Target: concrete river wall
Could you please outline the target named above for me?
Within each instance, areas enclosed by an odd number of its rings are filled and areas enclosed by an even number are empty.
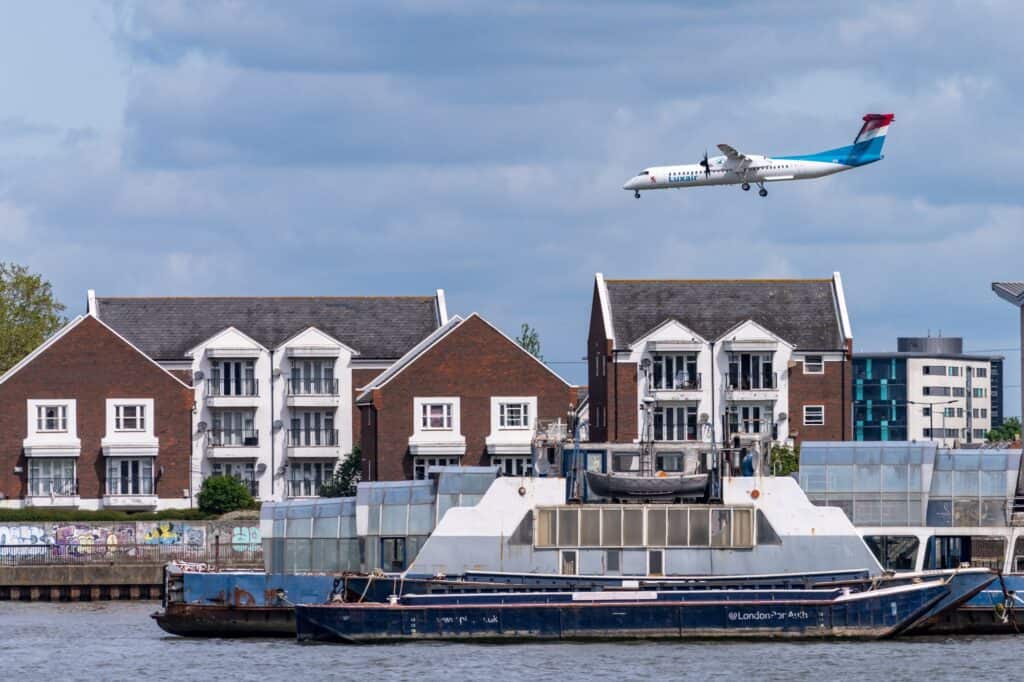
[[[262,540],[257,520],[215,521],[76,522],[52,522],[0,523],[0,600],[54,600],[69,601],[107,599],[156,599],[163,595],[163,567],[168,561],[179,560],[233,568],[262,568]]]

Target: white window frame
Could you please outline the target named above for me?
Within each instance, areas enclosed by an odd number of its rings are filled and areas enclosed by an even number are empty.
[[[825,426],[825,405],[803,405],[803,426]],[[808,410],[820,409],[820,421],[811,421],[812,417]]]
[[[136,456],[116,456],[106,458],[105,469],[105,496],[154,496],[156,492],[157,469],[154,457]],[[138,489],[135,493],[131,489],[131,483],[136,480],[130,477],[126,479],[120,476],[120,470],[122,463],[128,463],[130,470],[132,462],[137,462],[138,474]],[[129,490],[125,490],[120,487],[120,482],[127,482]]]
[[[453,427],[453,405],[449,402],[425,402],[420,405],[420,428],[424,431],[451,431]],[[432,426],[431,422],[435,417],[432,413],[433,408],[441,408],[441,412],[440,417],[442,422],[442,426]]]
[[[66,404],[44,404],[36,405],[36,433],[66,433],[68,430],[68,412]],[[50,410],[54,410],[54,417],[46,416]],[[50,428],[47,426],[51,421],[55,423],[56,427]]]
[[[26,432],[30,441],[36,438],[46,441],[74,439],[77,435],[77,401],[73,399],[51,398],[49,399],[27,399],[26,404]],[[48,407],[58,407],[62,409],[65,417],[63,426],[66,428],[55,430],[39,430],[39,423],[40,409]]]
[[[432,466],[458,466],[461,462],[461,457],[444,455],[439,456],[431,455],[417,455],[413,457],[413,480],[425,480],[427,477],[427,471]]]
[[[499,408],[499,428],[503,430],[527,430],[531,428],[531,403],[528,401],[501,401],[498,406]],[[518,423],[514,424],[509,423],[514,411],[512,408],[518,408]]]
[[[114,405],[114,430],[120,432],[142,432],[146,431],[146,404],[134,404],[124,403]],[[135,409],[135,414],[130,417],[125,414],[127,408]],[[124,424],[129,420],[135,421],[135,426],[129,427]]]
[[[817,375],[821,375],[825,373],[825,360],[823,355],[808,355],[804,357],[803,366],[803,374]],[[812,358],[817,358],[817,361],[812,361]],[[818,369],[811,369],[815,367]]]
[[[529,477],[533,475],[533,460],[531,455],[492,455],[490,458],[491,466],[499,466],[499,475],[503,476],[522,477]]]

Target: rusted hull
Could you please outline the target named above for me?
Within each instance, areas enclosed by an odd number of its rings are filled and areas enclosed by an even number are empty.
[[[171,602],[164,610],[151,614],[159,627],[170,634],[189,637],[232,638],[257,637],[267,638],[296,637],[294,608],[287,606],[265,607],[241,607],[214,605],[196,605]]]

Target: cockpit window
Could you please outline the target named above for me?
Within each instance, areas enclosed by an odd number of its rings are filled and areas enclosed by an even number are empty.
[[[638,173],[638,176],[645,176],[649,175],[649,171],[647,170],[643,170]]]

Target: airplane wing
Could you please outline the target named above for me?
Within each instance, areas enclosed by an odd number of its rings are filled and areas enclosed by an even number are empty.
[[[733,147],[727,144],[718,144],[717,147],[729,160],[743,160],[747,159],[746,155],[740,153]]]

